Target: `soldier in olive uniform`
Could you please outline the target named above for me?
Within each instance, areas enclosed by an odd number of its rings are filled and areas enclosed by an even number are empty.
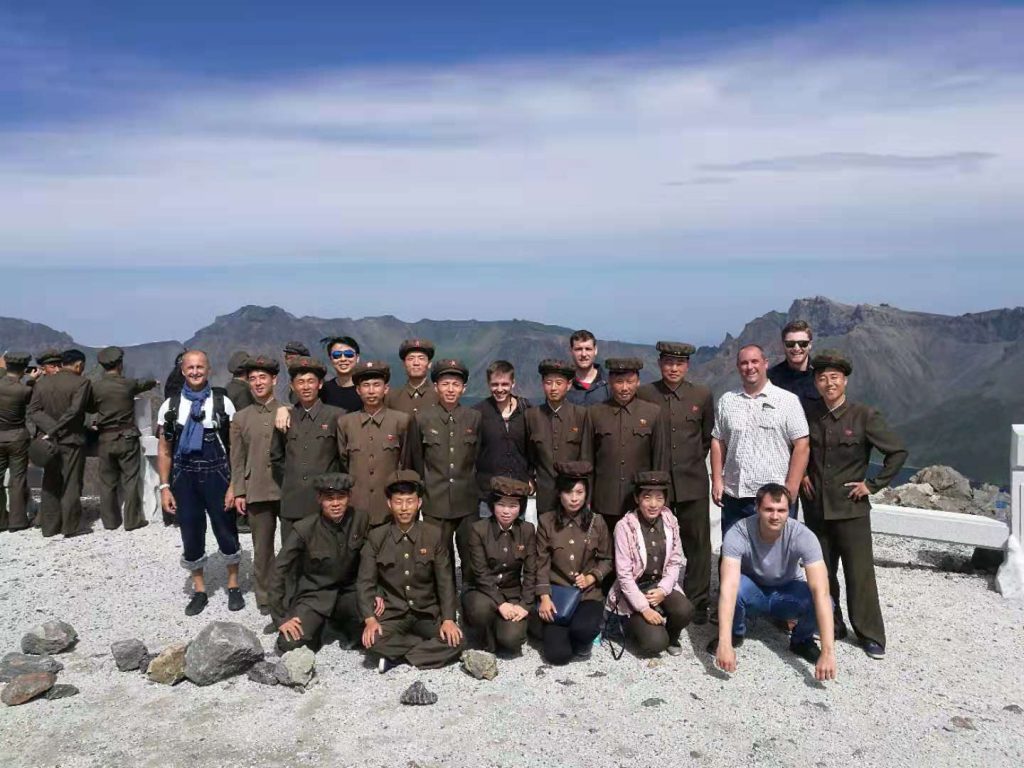
[[[363,410],[342,416],[339,426],[339,440],[342,468],[353,477],[352,502],[356,509],[368,515],[371,528],[390,522],[390,512],[384,490],[387,480],[401,465],[402,453],[410,420],[408,414],[384,406],[391,369],[381,361],[361,362],[353,372],[353,381],[363,404]]]
[[[690,356],[696,351],[692,344],[659,340],[656,345],[662,377],[659,381],[639,387],[637,394],[639,399],[659,405],[669,422],[670,436],[670,471],[672,482],[669,491],[669,504],[679,524],[681,543],[686,562],[683,590],[695,607],[695,624],[706,624],[710,605],[711,539],[709,497],[710,488],[707,461],[714,422],[714,401],[709,388],[686,380]]]
[[[60,454],[44,468],[40,510],[42,533],[45,538],[61,533],[67,538],[86,532],[79,530],[82,509],[81,498],[85,457],[85,415],[92,398],[92,389],[89,381],[82,376],[86,358],[80,350],[69,349],[62,354],[60,371],[40,378],[33,388],[33,393],[28,409],[29,417],[42,433],[41,437],[55,444]]]
[[[341,471],[340,446],[338,438],[338,426],[343,410],[320,402],[319,394],[326,372],[324,365],[312,357],[297,357],[288,368],[291,379],[291,389],[297,401],[288,411],[289,425],[286,430],[275,429],[271,450],[271,461],[281,489],[280,517],[282,542],[286,543],[293,523],[317,512],[318,507],[312,481],[317,475]]]
[[[285,369],[289,370],[293,363],[300,358],[311,357],[310,349],[300,341],[288,341],[283,348],[284,365]],[[295,405],[298,401],[294,390],[289,389],[287,397],[290,405]]]
[[[356,601],[356,578],[359,568],[360,553],[367,533],[367,518],[361,511],[352,509],[349,504],[352,479],[348,474],[332,473],[317,476],[313,481],[321,513],[295,522],[291,535],[276,559],[269,592],[269,603],[272,617],[280,632],[276,646],[283,653],[306,644],[318,651],[322,630],[329,621],[351,639],[359,637],[362,623]]]
[[[462,632],[456,623],[456,596],[447,543],[441,536],[441,528],[418,520],[424,489],[418,474],[410,470],[400,470],[390,477],[386,492],[393,517],[393,523],[370,530],[362,551],[358,573],[357,596],[359,612],[364,622],[362,644],[379,657],[378,670],[383,673],[402,658],[416,668],[437,668],[454,661],[461,655],[463,644]],[[380,613],[377,596],[383,596],[384,608]]]
[[[551,510],[556,505],[558,496],[555,486],[555,463],[566,461],[593,461],[593,452],[589,408],[569,402],[566,397],[575,376],[575,367],[566,361],[545,359],[538,366],[546,402],[526,411],[526,422],[529,439],[527,449],[528,462],[536,489],[538,514]]]
[[[281,490],[271,465],[271,447],[275,436],[274,418],[280,403],[274,395],[280,367],[278,361],[265,354],[246,359],[241,365],[247,376],[247,391],[253,395],[253,403],[237,412],[231,422],[230,439],[231,482],[236,513],[245,519],[252,535],[253,555],[253,589],[259,611],[265,615],[270,612],[269,587],[274,565],[276,528],[280,509]]]
[[[491,652],[498,650],[512,654],[518,654],[526,639],[528,614],[533,607],[536,576],[536,547],[534,526],[521,518],[530,490],[528,483],[508,477],[496,476],[490,480],[491,493],[490,504],[492,516],[474,522],[469,532],[469,548],[472,565],[473,583],[462,595],[465,623],[483,635],[484,648]]]
[[[29,496],[27,482],[29,435],[26,425],[27,408],[32,396],[33,387],[21,381],[32,358],[28,353],[14,351],[5,353],[6,369],[0,373],[0,530],[19,531],[29,527],[27,508]],[[3,497],[2,481],[6,470],[11,471],[7,499]]]
[[[237,413],[244,408],[253,403],[254,399],[250,390],[245,363],[251,357],[246,351],[238,350],[231,355],[228,362],[228,369],[232,376],[225,389],[228,397],[235,406]]]
[[[62,367],[62,352],[54,348],[48,348],[37,354],[37,361],[42,370],[42,375],[47,376],[53,375],[59,372]]]
[[[852,365],[841,352],[828,350],[813,357],[815,384],[822,398],[808,406],[811,451],[808,473],[801,486],[804,498],[810,502],[805,511],[806,525],[818,536],[828,570],[831,596],[834,602],[836,637],[847,635],[840,608],[837,570],[841,559],[844,570],[848,609],[851,623],[867,655],[876,659],[884,658],[886,639],[874,571],[869,496],[888,486],[909,456],[900,439],[889,427],[875,408],[846,400],[847,377],[852,373]],[[866,477],[873,448],[883,455],[883,467],[873,479]]]
[[[141,380],[124,377],[123,372],[124,351],[118,347],[107,347],[98,352],[98,362],[103,371],[102,375],[92,382],[92,403],[89,409],[96,413],[96,428],[98,432],[98,449],[100,497],[100,514],[103,527],[109,530],[118,528],[122,523],[122,502],[124,528],[129,531],[149,525],[142,511],[141,490],[139,486],[142,467],[141,435],[135,420],[135,397],[155,387],[157,382],[153,379]]]
[[[438,402],[437,393],[428,378],[430,371],[430,365],[435,353],[434,345],[430,341],[418,338],[405,340],[400,344],[399,355],[407,373],[407,383],[400,388],[394,388],[389,391],[386,402],[387,407],[412,415]]]

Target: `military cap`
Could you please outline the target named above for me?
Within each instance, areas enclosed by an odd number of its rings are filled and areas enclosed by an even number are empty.
[[[352,477],[345,473],[327,473],[316,476],[313,480],[313,486],[316,491],[323,492],[348,492],[353,486],[354,482]]]
[[[567,361],[555,359],[543,359],[538,366],[538,371],[541,376],[552,374],[560,375],[571,380],[575,377],[575,367]]]
[[[31,360],[31,354],[26,352],[14,351],[4,352],[3,356],[8,366],[27,367]]]
[[[685,358],[689,358],[696,351],[694,346],[688,343],[665,341],[658,341],[656,344],[656,350],[663,356]]]
[[[244,372],[244,365],[250,357],[249,352],[242,350],[238,350],[231,354],[227,365],[229,372],[233,375],[238,375]]]
[[[37,354],[36,358],[39,365],[56,364],[61,364],[62,355],[60,351],[54,348],[48,348]]]
[[[300,356],[291,362],[288,366],[289,375],[293,378],[304,373],[314,373],[318,378],[323,379],[326,375],[326,369],[323,363],[316,359],[308,356]]]
[[[61,357],[60,361],[62,365],[71,365],[80,362],[85,362],[85,354],[80,350],[76,348],[70,348],[61,352]]]
[[[490,490],[493,495],[501,497],[524,498],[529,496],[530,488],[527,482],[504,476],[493,476],[490,481]]]
[[[358,384],[362,381],[375,378],[383,379],[385,383],[390,382],[390,367],[385,363],[381,361],[368,361],[364,362],[360,362],[355,368],[352,375],[353,383]]]
[[[415,338],[411,339],[407,339],[401,342],[399,350],[399,356],[403,361],[407,354],[414,351],[422,352],[427,355],[428,360],[432,360],[435,353],[435,346],[431,341],[424,339]]]
[[[431,381],[436,383],[440,377],[446,374],[453,374],[462,378],[464,382],[468,382],[469,372],[465,365],[456,359],[447,358],[440,360],[434,362],[431,369]]]
[[[247,357],[240,367],[246,373],[254,371],[263,371],[275,377],[280,372],[280,363],[275,359],[267,355],[261,354]]]
[[[309,348],[301,342],[297,341],[290,341],[285,344],[283,352],[287,355],[295,355],[308,357],[310,354]]]
[[[97,356],[97,362],[102,366],[113,366],[122,361],[124,354],[124,350],[115,346],[109,346],[101,349]]]
[[[838,370],[848,376],[852,373],[852,365],[847,357],[843,353],[838,350],[832,349],[827,349],[816,354],[812,357],[811,366],[814,370],[818,371],[831,368]]]
[[[637,490],[645,489],[658,490],[667,490],[671,483],[671,476],[668,472],[662,471],[644,471],[636,473],[634,480],[634,484]]]
[[[605,367],[608,373],[628,373],[632,372],[637,373],[643,368],[643,362],[640,358],[631,357],[629,358],[609,358],[605,360]]]
[[[568,461],[564,462],[555,462],[554,469],[558,476],[564,478],[583,480],[589,479],[593,471],[593,466],[591,462],[585,461]]]
[[[416,471],[408,469],[399,469],[391,474],[388,479],[385,489],[385,494],[390,496],[394,487],[403,484],[410,484],[414,486],[419,494],[423,495],[424,487],[420,476]]]

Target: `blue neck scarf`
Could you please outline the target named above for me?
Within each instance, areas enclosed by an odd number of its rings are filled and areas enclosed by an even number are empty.
[[[202,390],[196,391],[186,386],[181,390],[182,397],[191,403],[190,414],[183,427],[176,449],[175,454],[179,456],[202,452],[204,429],[203,425],[204,417],[204,403],[212,393],[211,387],[208,383]]]

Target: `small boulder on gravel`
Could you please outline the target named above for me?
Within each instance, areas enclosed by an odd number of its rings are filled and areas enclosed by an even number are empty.
[[[68,684],[56,684],[46,692],[45,697],[48,700],[60,699],[78,695],[80,692],[76,686]]]
[[[22,651],[27,654],[40,655],[59,653],[71,647],[78,639],[77,633],[71,625],[63,621],[51,620],[32,628],[22,637],[21,644]]]
[[[34,672],[17,676],[6,685],[0,695],[0,699],[6,706],[16,706],[27,702],[45,693],[55,685],[56,675],[52,672]]]
[[[208,685],[245,672],[255,663],[264,658],[264,651],[258,637],[253,631],[237,623],[216,621],[209,624],[189,643],[185,657],[185,676],[197,685]]]
[[[998,592],[1005,598],[1024,602],[1024,552],[1014,536],[1010,536],[1006,543],[1006,555],[1004,563],[998,569],[995,581],[995,586]]]
[[[303,646],[285,653],[276,664],[274,670],[279,683],[286,686],[304,688],[312,681],[315,671],[315,653],[307,647]]]
[[[477,650],[467,650],[462,653],[461,660],[462,665],[466,672],[478,679],[482,679],[493,680],[498,674],[497,660],[495,655],[488,652]]]
[[[400,702],[405,705],[431,705],[436,703],[438,699],[437,694],[430,691],[425,687],[423,683],[416,681],[405,690],[401,696]]]
[[[41,672],[49,672],[56,673],[63,669],[63,663],[49,656],[37,656],[13,652],[5,655],[0,662],[0,682],[7,682],[22,674]]]
[[[167,647],[156,656],[148,665],[147,672],[149,679],[155,682],[173,686],[185,678],[185,661],[187,645],[183,643],[178,643]]]
[[[141,662],[149,655],[147,647],[140,640],[133,638],[115,642],[111,644],[111,652],[119,671],[125,672],[139,669]]]
[[[276,671],[276,664],[268,661],[260,661],[253,665],[249,670],[247,674],[247,678],[254,682],[265,685],[276,685],[280,683]]]
[[[940,465],[933,465],[920,470],[910,478],[910,483],[931,485],[935,492],[948,497],[969,500],[973,498],[970,482],[967,478],[951,467]]]
[[[144,675],[148,674],[149,664],[159,655],[156,653],[148,653],[140,659],[138,670]]]

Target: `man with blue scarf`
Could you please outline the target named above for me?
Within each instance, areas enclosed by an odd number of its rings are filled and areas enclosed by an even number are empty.
[[[208,516],[221,553],[227,565],[229,610],[241,610],[245,605],[239,585],[238,574],[241,555],[230,484],[230,472],[226,445],[222,436],[224,428],[235,412],[234,404],[221,392],[215,392],[208,382],[209,360],[204,351],[190,350],[182,359],[181,370],[185,380],[179,401],[172,397],[163,403],[158,414],[160,429],[158,464],[162,508],[166,513],[177,516],[183,545],[181,565],[191,572],[194,593],[185,610],[186,615],[196,615],[204,610],[208,602],[204,578],[206,529]]]

